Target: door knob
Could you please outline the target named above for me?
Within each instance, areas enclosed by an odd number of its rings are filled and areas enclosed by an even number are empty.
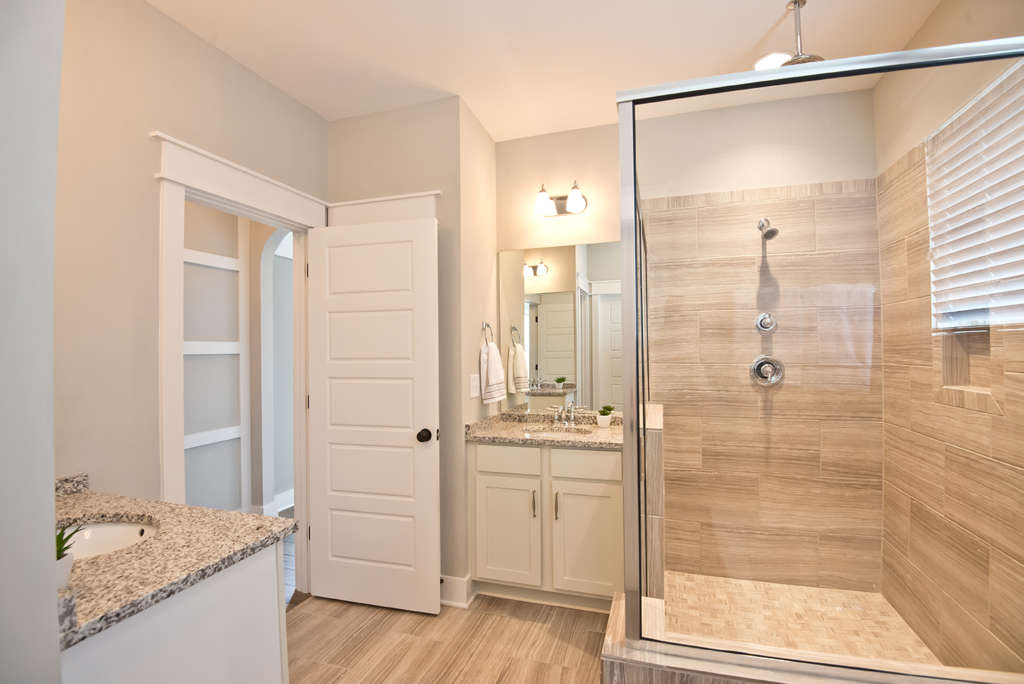
[[[416,438],[418,442],[424,443],[430,441],[432,435],[432,431],[427,428],[423,428],[417,433]]]

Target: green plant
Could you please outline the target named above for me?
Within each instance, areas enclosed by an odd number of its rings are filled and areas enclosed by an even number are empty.
[[[611,415],[611,414],[614,409],[613,405],[604,405],[599,411],[600,416],[607,416]]]
[[[562,376],[555,378],[555,382],[560,384],[565,382],[566,381],[566,377],[565,376]]]
[[[72,529],[72,524],[67,524],[56,531],[56,559],[59,560],[67,555],[73,543],[73,539],[76,534],[82,530],[81,526],[76,526]]]

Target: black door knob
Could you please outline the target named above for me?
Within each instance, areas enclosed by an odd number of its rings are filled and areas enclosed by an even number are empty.
[[[431,430],[424,428],[417,433],[416,437],[418,441],[422,443],[430,441],[432,434]]]

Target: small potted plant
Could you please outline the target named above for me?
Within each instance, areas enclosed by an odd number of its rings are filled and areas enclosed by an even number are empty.
[[[605,428],[610,426],[612,412],[615,408],[611,405],[605,405],[598,411],[597,422],[598,426]]]
[[[57,589],[60,589],[67,585],[71,573],[73,562],[73,555],[70,551],[73,541],[74,536],[81,531],[81,527],[77,526],[73,527],[69,524],[58,529],[56,533],[56,557],[57,567],[56,571]]]
[[[555,379],[555,384],[557,389],[559,390],[563,389],[564,384],[566,380],[566,376],[560,376]]]

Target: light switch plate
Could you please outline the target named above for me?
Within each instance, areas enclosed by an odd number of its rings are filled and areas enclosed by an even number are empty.
[[[472,374],[469,379],[470,385],[470,398],[476,398],[480,396],[480,374]]]

